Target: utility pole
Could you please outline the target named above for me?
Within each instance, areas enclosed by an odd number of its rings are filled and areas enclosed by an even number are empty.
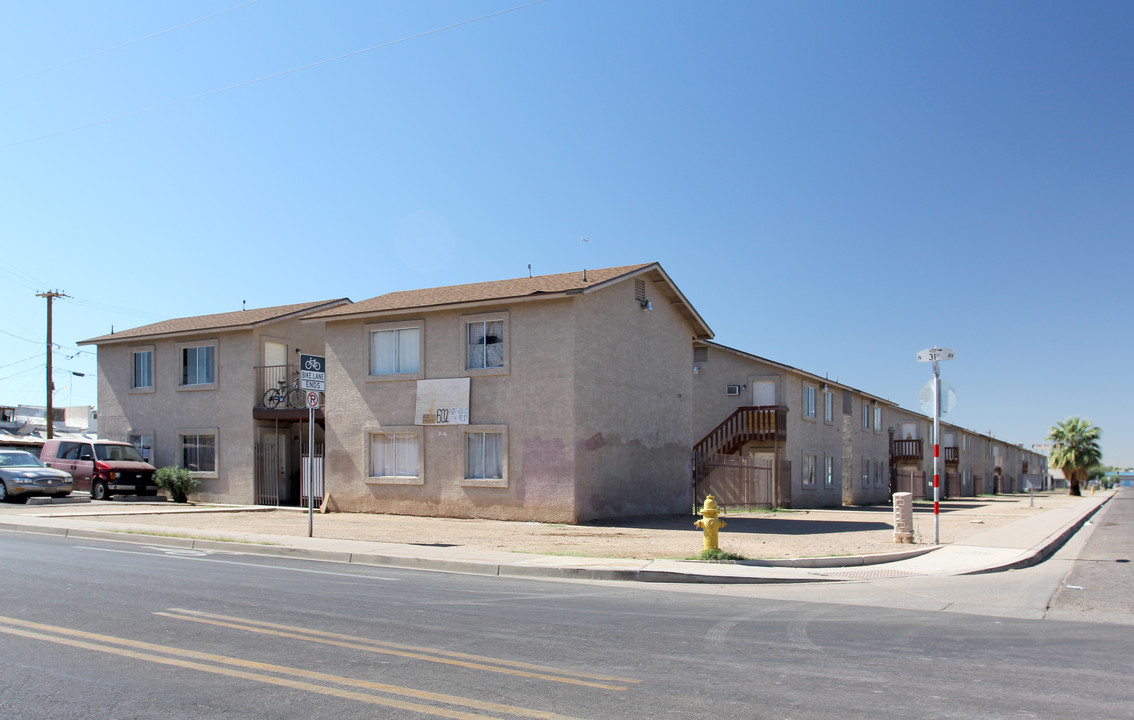
[[[52,378],[53,364],[52,319],[52,299],[68,297],[63,293],[57,290],[37,294],[36,296],[45,298],[47,302],[46,327],[46,415],[47,439],[53,439],[53,382]]]

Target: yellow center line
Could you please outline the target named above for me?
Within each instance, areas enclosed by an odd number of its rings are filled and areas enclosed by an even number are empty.
[[[184,616],[163,612],[155,612],[160,616],[257,633],[300,640],[345,648],[409,658],[473,669],[576,685],[613,690],[626,690],[626,686],[618,686],[490,665],[460,660],[436,657],[421,653],[377,647],[356,642],[318,638],[301,632],[271,629],[234,622],[215,620],[203,617]]]
[[[160,645],[0,616],[0,633],[18,636],[140,660],[281,686],[431,715],[462,720],[480,720],[493,717],[345,690],[238,669],[259,670],[388,693],[497,713],[505,713],[544,720],[578,720],[570,716],[391,685],[260,662]],[[182,658],[212,662],[234,667],[220,667]],[[152,654],[156,652],[173,656],[169,657]]]
[[[638,684],[641,680],[576,671],[535,664],[426,647],[402,644],[306,628],[179,608],[170,608],[168,612],[284,631],[297,633],[314,638],[326,638],[375,646],[455,658],[501,666],[530,670],[562,676],[571,676],[606,682]],[[627,688],[616,688],[622,690]]]

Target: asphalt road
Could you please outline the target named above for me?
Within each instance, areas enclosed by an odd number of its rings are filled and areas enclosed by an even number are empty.
[[[789,588],[682,588],[540,581],[383,569],[0,532],[0,709],[12,718],[376,718],[468,717],[689,718],[1129,718],[1134,695],[1129,689],[1134,625],[1044,619],[1052,597],[1074,582],[1098,532],[1087,533],[1039,568],[974,578],[949,578],[918,584],[884,581]],[[1108,513],[1099,516],[1093,530],[1119,527]],[[1127,564],[1114,562],[1087,567],[1121,573]],[[945,599],[951,593],[968,594],[970,601]]]

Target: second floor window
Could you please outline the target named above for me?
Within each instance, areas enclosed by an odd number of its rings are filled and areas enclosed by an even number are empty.
[[[419,372],[420,367],[420,328],[398,328],[386,330],[372,331],[371,337],[370,374],[375,375]]]
[[[816,415],[816,388],[804,385],[803,390],[803,416],[807,418],[814,418]]]
[[[137,351],[133,353],[133,370],[132,383],[131,387],[135,389],[147,389],[153,387],[152,369],[153,351]]]
[[[215,353],[216,349],[214,345],[183,347],[182,352],[181,385],[186,386],[215,384]]]
[[[504,368],[504,324],[503,320],[470,321],[467,325],[468,340],[467,359],[467,369]]]

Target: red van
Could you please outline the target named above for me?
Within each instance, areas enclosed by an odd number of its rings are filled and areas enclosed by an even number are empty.
[[[89,490],[92,500],[106,500],[115,494],[156,495],[158,490],[153,478],[156,468],[145,461],[135,447],[128,443],[103,440],[65,440],[54,439],[46,441],[40,453],[40,459],[46,466],[69,472],[74,479],[74,490]]]

